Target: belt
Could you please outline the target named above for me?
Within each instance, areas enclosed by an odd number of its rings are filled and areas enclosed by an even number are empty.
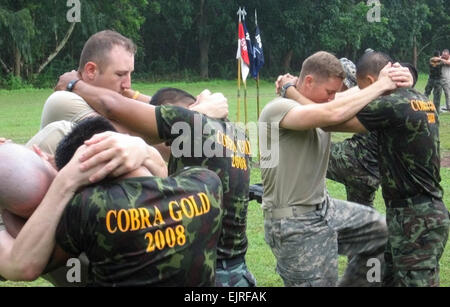
[[[216,266],[217,268],[226,269],[230,267],[232,267],[245,262],[245,256],[241,255],[233,258],[227,259],[217,259],[217,263]]]
[[[432,202],[434,200],[440,200],[434,197],[421,194],[420,194],[413,197],[405,199],[395,200],[386,200],[386,206],[389,208],[404,208],[415,205]]]
[[[276,219],[280,219],[294,217],[306,214],[312,212],[320,210],[324,207],[322,203],[321,204],[313,205],[308,205],[292,206],[290,207],[277,209],[267,210],[264,211],[264,218],[267,220]]]

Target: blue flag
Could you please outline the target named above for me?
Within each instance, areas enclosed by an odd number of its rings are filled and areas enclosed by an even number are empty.
[[[246,26],[245,19],[243,21],[244,32],[246,41],[247,49],[249,56],[250,66],[249,64],[250,72],[253,76],[254,67],[253,50],[253,49],[251,41],[251,38]]]
[[[253,64],[251,72],[254,79],[255,78],[256,79],[260,71],[264,64],[264,55],[262,43],[260,30],[258,25],[256,25],[255,36],[255,40],[252,52]]]

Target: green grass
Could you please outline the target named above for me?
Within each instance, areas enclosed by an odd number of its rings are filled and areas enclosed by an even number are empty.
[[[0,136],[8,137],[19,143],[24,143],[39,130],[41,110],[46,99],[51,93],[51,89],[36,90],[0,91]],[[253,201],[249,204],[248,219],[248,229],[249,247],[247,255],[247,262],[250,269],[257,279],[259,286],[278,287],[283,285],[281,279],[275,272],[275,259],[269,247],[264,241],[264,231],[262,211],[259,204]],[[152,94],[159,88],[168,86],[182,88],[196,95],[202,90],[207,88],[214,92],[223,92],[229,100],[230,106],[230,120],[236,120],[237,90],[236,82],[224,81],[212,81],[196,83],[167,83],[149,84],[137,83],[133,87],[144,93]],[[443,153],[450,153],[450,114],[442,114],[441,119],[441,148]],[[441,260],[441,286],[450,287],[450,249],[449,244]],[[256,89],[254,80],[249,80],[248,85],[248,99],[249,121],[256,121]],[[261,82],[261,106],[265,104],[275,97],[273,82]],[[346,199],[346,194],[343,185],[328,180],[328,189],[332,197]],[[0,286],[47,286],[51,285],[41,278],[34,282],[28,283],[0,282]],[[446,192],[450,191],[450,169],[442,169],[442,186]],[[385,213],[384,204],[379,190],[375,202],[375,206],[380,212]],[[252,169],[251,184],[261,182],[259,169]],[[421,92],[425,87],[427,76],[421,74],[417,87]],[[244,92],[242,88],[241,93],[241,121],[244,121]],[[333,140],[337,141],[345,138],[349,135],[340,133],[333,136]],[[340,272],[345,268],[345,259],[341,256],[340,263]],[[450,203],[449,193],[445,193],[444,200],[448,207]]]

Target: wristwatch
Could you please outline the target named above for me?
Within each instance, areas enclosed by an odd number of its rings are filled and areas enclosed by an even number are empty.
[[[289,82],[287,83],[286,84],[282,86],[281,91],[281,97],[286,98],[286,93],[288,88],[292,86],[296,86],[293,83]]]
[[[80,82],[80,79],[77,79],[70,81],[67,86],[66,89],[67,91],[72,92],[75,85],[79,80]]]

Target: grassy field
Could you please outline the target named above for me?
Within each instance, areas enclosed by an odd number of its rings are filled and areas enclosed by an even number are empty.
[[[34,90],[0,91],[0,135],[12,139],[18,143],[24,143],[38,131],[42,107],[46,99],[51,93],[50,89]],[[272,287],[278,287],[283,285],[281,279],[275,272],[275,259],[268,246],[264,241],[264,232],[262,211],[258,203],[252,201],[249,206],[248,221],[248,228],[249,248],[247,256],[247,262],[250,269],[257,279],[259,286]],[[157,89],[168,86],[181,88],[187,90],[193,94],[197,94],[206,87],[213,92],[222,92],[228,97],[230,104],[230,119],[235,121],[237,110],[236,103],[237,89],[235,82],[223,81],[211,81],[198,83],[165,83],[151,84],[137,83],[133,87],[144,93],[153,94]],[[441,115],[441,143],[442,155],[450,155],[450,113]],[[450,248],[448,243],[446,251],[441,260],[441,286],[450,287]],[[248,115],[249,121],[256,121],[256,88],[255,83],[252,79],[248,84]],[[265,104],[275,97],[273,82],[261,82],[261,106]],[[344,187],[340,184],[328,181],[328,189],[332,197],[345,199],[346,195]],[[449,208],[450,200],[448,193],[450,189],[450,170],[443,168],[441,173],[442,177],[442,184],[445,191],[445,202]],[[0,282],[0,286],[51,286],[44,279],[38,279],[37,281],[29,283]],[[378,210],[384,213],[384,203],[379,190],[375,203]],[[261,181],[259,169],[252,169],[251,183],[257,183]],[[427,76],[421,75],[417,87],[421,92],[425,87]],[[332,137],[335,141],[344,139],[348,134],[336,134]],[[243,99],[241,99],[241,121],[243,121],[244,115]],[[341,273],[345,265],[345,259],[341,257],[340,266]],[[243,97],[243,89],[240,96]]]

